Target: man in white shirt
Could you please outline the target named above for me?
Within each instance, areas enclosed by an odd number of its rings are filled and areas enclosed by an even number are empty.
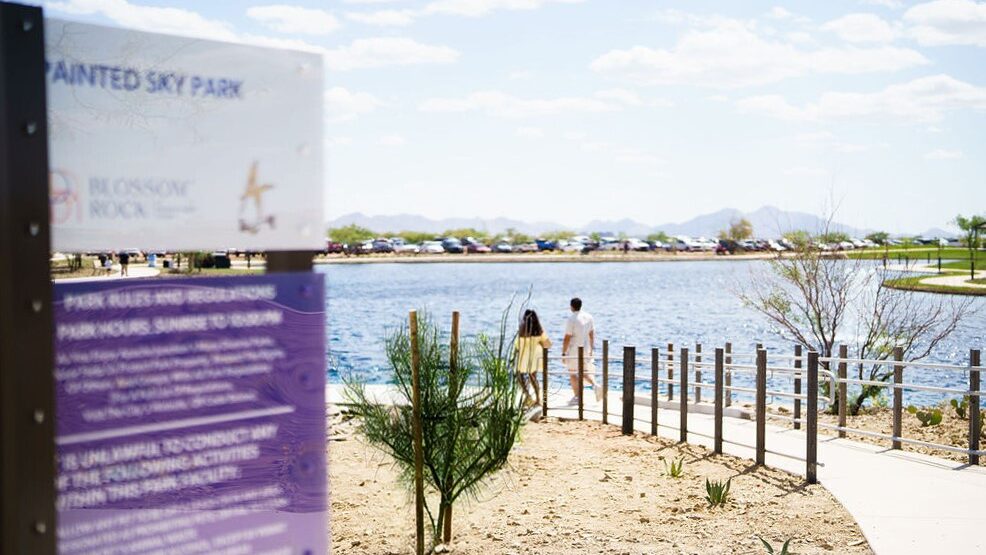
[[[602,392],[595,382],[594,375],[595,366],[592,361],[595,339],[593,318],[589,313],[582,311],[582,301],[578,298],[574,298],[569,302],[572,313],[567,322],[562,347],[563,360],[570,373],[570,381],[573,391],[572,403],[577,402],[579,390],[585,385],[578,383],[578,348],[583,346],[583,360],[584,380],[593,386],[597,401],[601,400]]]

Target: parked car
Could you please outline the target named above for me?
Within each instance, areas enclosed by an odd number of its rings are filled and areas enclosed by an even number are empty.
[[[412,254],[416,254],[420,252],[420,247],[415,244],[406,242],[401,238],[392,238],[391,241],[395,253]]]
[[[445,251],[446,252],[454,254],[460,254],[464,252],[464,248],[460,240],[456,238],[452,237],[448,237],[441,240],[441,244]]]
[[[664,251],[670,250],[670,245],[658,240],[648,241],[647,243],[651,250],[655,251],[662,250],[666,250]]]
[[[431,241],[427,241],[423,242],[419,249],[419,253],[432,254],[438,254],[447,252],[443,246],[442,241],[435,240]]]
[[[379,238],[372,241],[371,248],[371,252],[376,253],[391,253],[395,251],[390,241],[384,238]]]
[[[513,246],[509,242],[505,241],[498,241],[492,248],[493,252],[498,253],[509,253],[513,252]]]
[[[631,238],[627,240],[629,250],[638,251],[650,251],[650,245],[644,241],[643,241],[638,238]]]
[[[769,249],[775,252],[783,252],[789,250],[777,242],[772,240],[771,239],[768,243]]]
[[[551,251],[556,250],[560,247],[557,241],[552,241],[541,238],[537,238],[536,241],[536,245],[539,251]]]
[[[324,249],[325,254],[335,254],[344,253],[345,247],[342,243],[331,241],[327,241],[325,251]]]
[[[560,249],[564,252],[583,252],[587,250],[587,247],[582,243],[578,241],[571,240],[565,241],[559,244]]]
[[[470,253],[488,253],[492,252],[490,248],[486,245],[471,237],[467,237],[462,240],[462,243],[466,251]]]

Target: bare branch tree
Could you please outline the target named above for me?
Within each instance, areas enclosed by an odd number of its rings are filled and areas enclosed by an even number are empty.
[[[851,345],[860,359],[889,361],[896,346],[902,347],[906,361],[924,359],[945,339],[954,332],[959,323],[977,306],[973,298],[944,295],[927,295],[893,289],[884,286],[889,271],[859,257],[834,256],[823,252],[807,244],[788,256],[773,259],[752,275],[750,281],[739,288],[737,294],[742,301],[773,323],[778,335],[829,356],[837,344]],[[858,380],[887,381],[892,375],[892,364],[855,365]],[[875,385],[863,385],[859,394],[848,402],[851,414],[856,414],[867,399],[879,395],[883,388]]]

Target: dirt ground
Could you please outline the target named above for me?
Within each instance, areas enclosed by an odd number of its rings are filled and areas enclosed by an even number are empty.
[[[967,449],[969,421],[958,416],[952,406],[944,404],[937,407],[942,413],[942,421],[939,425],[923,427],[917,417],[905,411],[902,415],[902,437],[917,440],[953,446]],[[864,408],[857,416],[847,415],[847,427],[890,435],[892,430],[892,409],[883,407],[876,408]],[[960,462],[968,462],[968,454],[961,453],[912,444],[902,443],[902,449]],[[890,440],[850,433],[846,437],[857,441],[890,447]],[[833,414],[819,413],[818,422],[833,425],[838,425],[838,416]],[[792,423],[776,419],[769,419],[769,424],[792,427]],[[819,434],[837,435],[838,431],[819,428]],[[779,411],[791,417],[791,410],[784,408]],[[986,438],[981,437],[981,445],[986,447]],[[980,464],[986,464],[986,457],[981,457]]]
[[[480,498],[456,506],[451,553],[468,555],[517,554],[694,554],[767,553],[757,536],[764,536],[780,553],[780,544],[790,537],[792,553],[871,553],[855,521],[821,485],[806,486],[801,478],[777,470],[753,467],[753,462],[729,456],[715,456],[702,447],[675,444],[643,435],[622,436],[616,427],[587,422],[548,421],[527,424],[510,457],[509,468],[501,472]],[[334,423],[329,449],[333,554],[404,554],[413,552],[414,516],[408,493],[396,480],[390,461],[350,432],[351,423]],[[731,500],[725,508],[709,509],[705,501],[705,479],[732,479]],[[684,457],[684,476],[677,478],[668,477],[664,460]]]

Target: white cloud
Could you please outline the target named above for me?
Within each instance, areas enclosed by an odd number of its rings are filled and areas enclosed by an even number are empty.
[[[794,141],[799,144],[808,147],[830,149],[837,152],[851,154],[865,152],[877,148],[887,148],[889,145],[885,143],[863,144],[846,142],[841,140],[831,132],[827,131],[800,133],[794,137]]]
[[[930,160],[938,160],[959,159],[963,157],[963,151],[944,149],[939,148],[931,151],[925,154],[923,158]]]
[[[898,35],[898,29],[893,25],[877,15],[869,13],[851,13],[821,25],[821,30],[833,32],[845,41],[857,43],[881,43],[892,42]]]
[[[862,3],[868,5],[874,5],[883,7],[891,9],[897,9],[903,6],[903,3],[899,0],[862,0]]]
[[[513,80],[524,80],[532,78],[535,74],[535,72],[528,70],[516,70],[518,71],[513,71],[508,74],[508,79]]]
[[[986,4],[969,0],[936,0],[914,6],[904,12],[903,20],[910,25],[909,34],[923,45],[967,45],[986,46]]]
[[[325,35],[339,28],[340,24],[336,17],[327,11],[282,4],[255,6],[248,8],[246,13],[249,18],[253,19],[278,32],[290,34]]]
[[[569,4],[580,3],[585,0],[434,0],[425,6],[423,12],[474,17],[484,16],[498,10],[535,10],[547,4]]]
[[[924,56],[911,49],[886,46],[872,48],[850,47],[837,48],[831,47],[807,49],[790,42],[768,38],[758,31],[756,24],[737,20],[721,19],[707,28],[687,30],[671,49],[657,49],[641,46],[611,51],[595,59],[590,66],[595,71],[618,75],[634,81],[652,84],[691,84],[727,88],[766,84],[806,74],[853,74],[896,71],[929,63]]]
[[[796,107],[780,95],[767,95],[748,97],[737,101],[737,108],[744,113],[758,114],[791,121],[821,121],[865,117],[889,118],[914,122],[934,122],[942,119],[947,112],[964,109],[986,110],[986,87],[979,87],[953,78],[947,75],[935,75],[889,86],[881,91],[868,93],[826,92],[817,101]]]
[[[799,23],[805,23],[811,20],[807,17],[796,14],[780,6],[774,6],[764,15],[768,18],[781,21],[793,21]]]
[[[542,128],[536,127],[531,127],[523,126],[517,128],[515,132],[517,136],[527,138],[540,138],[544,136],[544,132]]]
[[[457,51],[446,46],[431,45],[420,43],[412,39],[393,37],[381,37],[355,40],[349,45],[323,51],[327,68],[338,71],[398,65],[438,64],[455,62],[460,55]]]
[[[478,91],[461,98],[433,98],[420,103],[419,110],[427,112],[452,112],[483,111],[496,116],[521,118],[526,117],[556,115],[562,113],[579,112],[586,113],[615,111],[621,109],[618,104],[594,98],[580,97],[562,97],[550,99],[523,99],[498,91]]]
[[[179,8],[135,5],[125,0],[66,0],[46,3],[44,9],[76,15],[101,15],[120,25],[139,30],[218,40],[236,40],[236,34],[228,23],[221,21],[208,19],[196,12]]]
[[[383,102],[368,93],[350,91],[342,87],[333,87],[325,91],[324,97],[327,118],[329,122],[341,122],[355,120],[359,115],[367,114],[382,106]]]
[[[396,134],[390,134],[381,137],[378,142],[379,145],[384,146],[395,147],[399,147],[405,145],[406,141],[404,137],[400,135]]]
[[[410,10],[380,10],[369,12],[347,12],[346,17],[351,20],[368,25],[400,27],[409,25],[414,22],[417,12]]]

